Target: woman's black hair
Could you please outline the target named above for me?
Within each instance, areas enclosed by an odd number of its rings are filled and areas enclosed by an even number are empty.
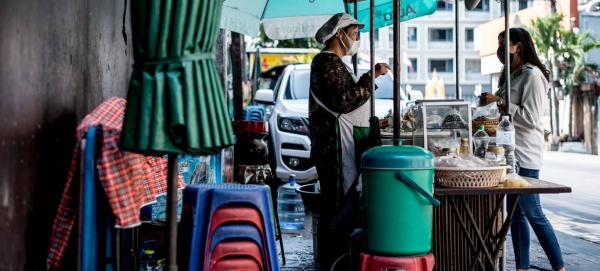
[[[529,63],[539,68],[543,73],[545,78],[549,81],[549,72],[545,66],[540,60],[535,49],[532,38],[528,31],[522,28],[510,28],[510,42],[513,44],[521,43],[522,46],[521,51],[521,65]],[[507,65],[505,64],[502,68],[498,84],[498,88],[499,87],[503,86],[505,82],[505,69]],[[505,31],[502,31],[498,37],[505,37]],[[510,62],[508,66],[510,67]]]

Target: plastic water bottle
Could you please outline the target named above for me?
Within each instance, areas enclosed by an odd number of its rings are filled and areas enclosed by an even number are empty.
[[[296,192],[296,188],[300,186],[296,182],[294,174],[290,174],[289,181],[287,184],[283,185],[278,188],[278,193],[277,208],[279,221],[281,229],[294,230],[303,229],[304,227],[305,210],[301,196],[301,195]]]
[[[474,155],[477,157],[481,158],[485,158],[485,156],[489,141],[489,137],[487,133],[484,131],[484,127],[483,125],[479,125],[478,127],[478,131],[473,135],[473,140],[475,144],[475,148]]]
[[[515,129],[513,125],[510,121],[508,115],[503,115],[500,123],[498,124],[496,132],[496,144],[504,148],[505,152],[506,165],[510,167],[507,170],[507,174],[515,173],[515,157],[514,153],[515,149]]]

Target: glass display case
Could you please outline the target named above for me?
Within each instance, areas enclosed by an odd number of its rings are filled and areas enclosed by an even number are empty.
[[[471,107],[470,103],[460,100],[423,100],[418,102],[412,107],[413,129],[413,145],[420,146],[431,151],[437,156],[441,155],[443,148],[455,148],[459,149],[461,138],[468,138],[469,142],[469,153],[472,153],[472,146]]]

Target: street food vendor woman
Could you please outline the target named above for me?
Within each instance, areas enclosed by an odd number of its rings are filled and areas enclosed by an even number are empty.
[[[334,260],[348,249],[349,239],[335,234],[331,229],[331,224],[336,208],[358,174],[356,159],[360,159],[360,150],[354,146],[367,137],[370,115],[371,81],[389,71],[389,65],[381,63],[377,64],[374,72],[370,71],[357,78],[349,66],[342,61],[342,57],[356,54],[360,45],[358,30],[365,26],[347,13],[340,13],[335,15],[320,28],[316,35],[317,41],[326,45],[324,49],[314,57],[311,66],[309,103],[309,115],[311,146],[311,161],[315,164],[319,178],[322,202],[317,234],[318,258],[320,262],[321,270],[328,270]]]

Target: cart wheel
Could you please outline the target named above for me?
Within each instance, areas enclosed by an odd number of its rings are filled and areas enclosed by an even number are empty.
[[[350,270],[349,261],[351,260],[349,259],[350,255],[351,254],[347,253],[341,256],[336,260],[334,262],[331,267],[330,271],[346,271]]]

